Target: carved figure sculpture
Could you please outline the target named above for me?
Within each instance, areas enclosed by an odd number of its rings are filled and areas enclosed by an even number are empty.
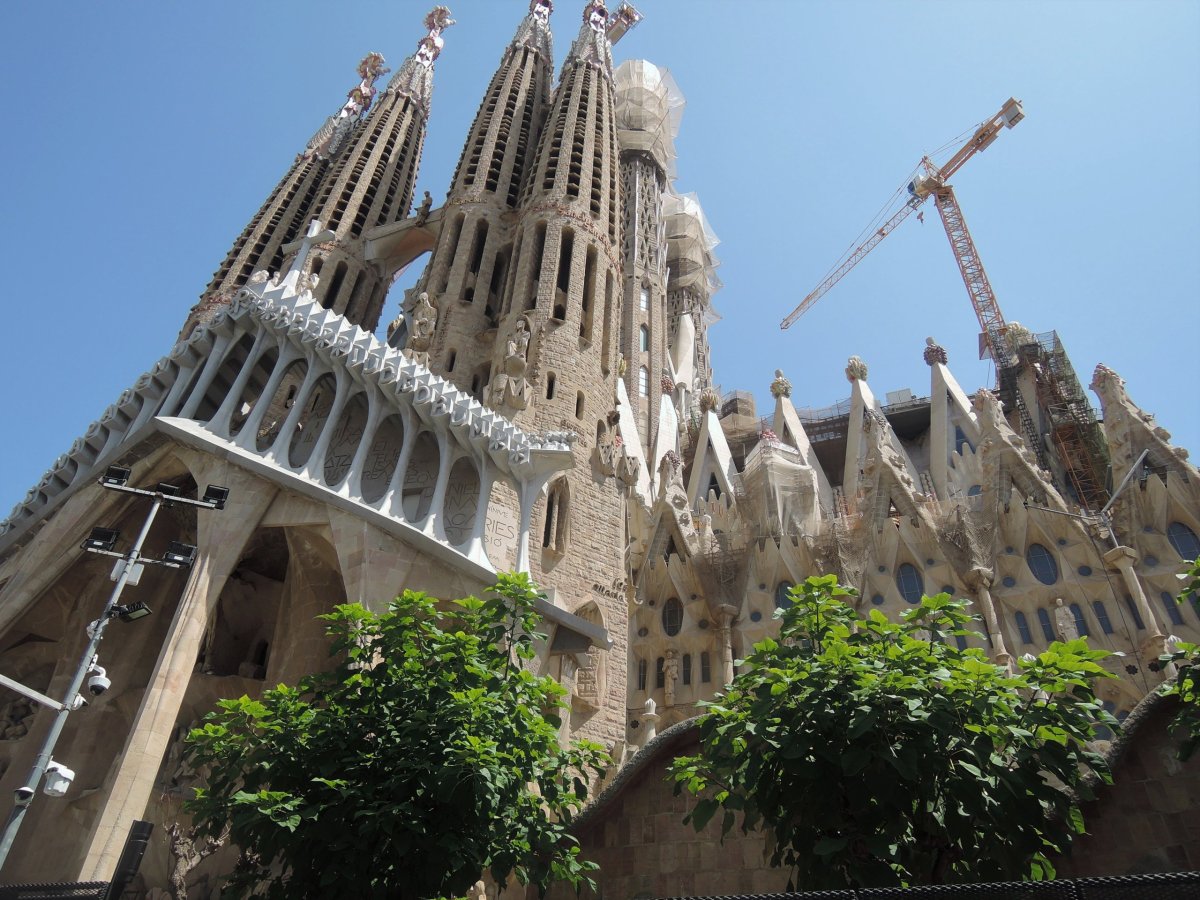
[[[667,650],[665,655],[664,672],[664,701],[666,706],[673,706],[675,701],[675,684],[679,676],[679,667],[678,652],[674,650]]]
[[[432,198],[429,190],[423,191],[423,198],[421,203],[416,212],[416,225],[419,226],[424,224],[427,220],[432,207]]]
[[[1078,639],[1079,633],[1073,614],[1069,608],[1065,607],[1061,598],[1056,600],[1054,612],[1056,631],[1063,642]]]
[[[437,310],[430,300],[427,292],[422,291],[419,296],[417,305],[412,314],[411,323],[411,330],[406,351],[408,356],[414,361],[428,366],[429,356],[428,352],[432,342],[437,320]]]
[[[528,386],[526,378],[530,337],[530,327],[527,319],[523,316],[517,322],[512,333],[507,341],[501,372],[493,379],[492,392],[492,401],[495,406],[519,410],[525,409],[528,404]]]

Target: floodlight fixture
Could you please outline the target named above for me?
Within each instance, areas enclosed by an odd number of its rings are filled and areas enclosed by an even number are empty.
[[[104,553],[111,552],[119,536],[120,530],[100,527],[94,527],[89,536],[81,545],[82,549],[93,552],[99,552]]]
[[[213,509],[220,510],[224,509],[229,493],[229,488],[222,486],[209,484],[204,493],[200,501],[211,505]]]
[[[156,487],[156,492],[168,498],[179,497],[182,492],[181,487],[165,482],[160,482]]]
[[[197,551],[196,546],[176,541],[170,541],[162,558],[163,562],[182,567],[189,567],[194,563]]]
[[[109,465],[99,482],[104,486],[119,487],[126,485],[131,475],[131,468],[117,465]]]
[[[138,601],[133,603],[124,605],[117,605],[113,607],[112,614],[124,622],[131,622],[148,616],[152,614],[152,609],[144,602]]]

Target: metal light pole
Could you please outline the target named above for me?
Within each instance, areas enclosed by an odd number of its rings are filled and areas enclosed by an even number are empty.
[[[114,574],[116,582],[100,617],[88,628],[90,639],[61,702],[46,703],[56,710],[54,720],[40,748],[25,784],[14,792],[14,804],[0,841],[0,869],[4,866],[20,826],[41,782],[52,762],[52,755],[70,712],[83,704],[78,702],[83,681],[96,664],[98,647],[110,620],[115,617],[136,618],[149,614],[149,609],[140,603],[131,611],[119,605],[119,600],[126,585],[139,583],[145,562],[175,568],[190,567],[196,548],[183,545],[173,545],[179,552],[168,551],[166,559],[149,559],[142,556],[142,548],[157,514],[163,505],[184,504],[206,509],[222,509],[229,492],[226,488],[210,485],[201,501],[177,496],[172,485],[160,484],[155,491],[126,487],[129,469],[111,466],[99,483],[109,489],[151,497],[153,502],[132,549],[123,555],[108,549],[115,540],[115,532],[107,543],[93,539],[83,543],[86,550],[118,558]],[[21,691],[28,696],[38,693],[27,688]]]

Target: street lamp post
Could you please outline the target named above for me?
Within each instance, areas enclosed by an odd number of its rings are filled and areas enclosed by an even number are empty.
[[[24,785],[14,792],[14,804],[0,841],[0,869],[4,866],[19,828],[42,780],[48,771],[60,776],[55,795],[64,793],[73,773],[53,761],[52,755],[70,712],[84,705],[80,691],[87,676],[93,674],[89,686],[94,694],[103,693],[109,686],[104,670],[98,666],[97,650],[109,621],[114,618],[130,621],[150,614],[150,608],[141,602],[123,606],[119,602],[126,585],[138,585],[145,564],[161,565],[170,568],[188,568],[194,559],[196,547],[172,541],[163,559],[150,559],[142,555],[142,548],[160,507],[181,504],[207,509],[224,509],[229,489],[209,484],[203,498],[196,500],[180,496],[178,488],[169,484],[159,484],[154,491],[127,486],[130,469],[111,465],[99,482],[105,488],[152,498],[152,504],[132,549],[123,554],[111,550],[117,538],[116,530],[96,528],[82,546],[87,551],[117,558],[112,577],[116,582],[100,617],[88,627],[89,641],[61,702],[53,701],[25,687],[21,692],[55,709],[55,716]]]

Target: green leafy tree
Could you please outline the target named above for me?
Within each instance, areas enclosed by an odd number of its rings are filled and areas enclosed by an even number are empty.
[[[1200,645],[1179,641],[1172,653],[1161,657],[1162,661],[1174,664],[1177,673],[1174,682],[1167,687],[1164,693],[1177,697],[1181,705],[1180,711],[1170,726],[1170,732],[1181,741],[1176,755],[1183,761],[1189,760],[1200,745]],[[1188,564],[1187,570],[1178,576],[1185,585],[1176,601],[1182,604],[1189,603],[1200,616],[1200,558]]]
[[[701,753],[674,761],[675,788],[701,795],[688,818],[698,830],[723,809],[723,836],[742,818],[742,831],[767,828],[773,837],[772,865],[792,868],[793,887],[815,889],[1054,877],[1048,855],[1064,850],[1083,826],[1077,800],[1091,797],[1086,772],[1110,780],[1103,758],[1087,748],[1095,724],[1117,725],[1093,694],[1092,680],[1109,675],[1097,663],[1106,654],[1088,649],[1084,640],[1053,644],[1038,657],[1022,659],[1015,675],[991,663],[980,649],[959,650],[942,642],[948,636],[969,635],[967,605],[944,594],[924,599],[894,623],[874,609],[864,620],[844,601],[853,594],[831,577],[811,578],[792,590],[793,606],[783,611],[779,639],[757,643],[727,691],[710,703],[699,725]]]
[[[348,898],[428,898],[461,895],[488,869],[501,884],[511,874],[543,891],[550,882],[564,879],[579,886],[596,866],[581,859],[569,829],[574,812],[586,800],[589,771],[597,773],[608,760],[599,745],[585,741],[560,749],[558,713],[566,693],[552,678],[536,676],[522,664],[532,660],[540,619],[533,606],[538,593],[525,575],[504,575],[486,599],[466,598],[445,605],[422,593],[406,592],[382,615],[355,604],[339,606],[327,617],[336,663],[332,670],[266,691],[262,699],[224,700],[189,737],[188,758],[207,783],[186,806],[195,819],[199,836],[225,834],[244,851],[229,886],[236,896]]]

